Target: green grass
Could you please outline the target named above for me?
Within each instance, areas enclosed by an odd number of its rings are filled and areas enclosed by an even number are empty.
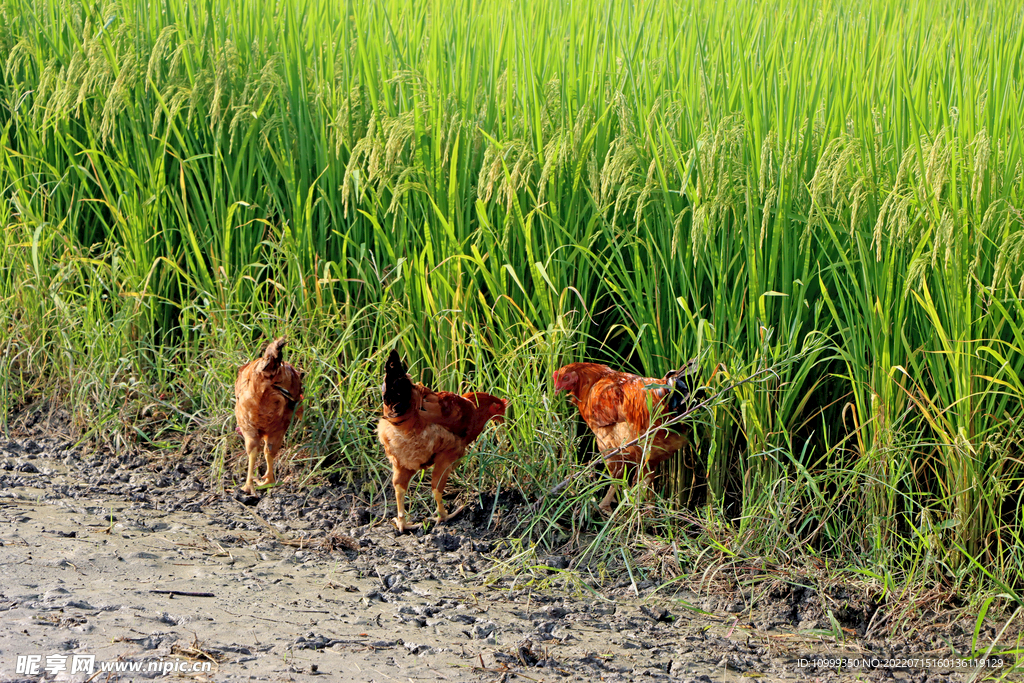
[[[994,581],[1018,591],[1022,580],[1020,416],[1024,397],[1024,218],[1024,10],[1013,2],[667,2],[379,2],[133,1],[109,5],[0,0],[0,274],[3,419],[27,397],[58,391],[84,430],[159,444],[201,430],[222,456],[233,451],[229,402],[234,369],[268,337],[289,335],[291,356],[308,370],[310,411],[291,441],[301,443],[308,474],[335,470],[379,499],[387,493],[387,473],[372,431],[384,350],[394,343],[442,389],[485,388],[513,399],[514,420],[485,436],[458,476],[469,490],[521,489],[529,499],[573,478],[525,527],[548,543],[570,542],[592,526],[597,469],[577,462],[577,417],[550,386],[551,372],[565,362],[593,358],[657,377],[697,353],[736,379],[779,363],[774,380],[742,387],[712,409],[696,449],[669,464],[668,509],[683,517],[658,529],[659,538],[692,534],[685,507],[697,480],[705,529],[721,524],[725,554],[823,557],[892,582],[925,581],[970,591]],[[144,429],[135,422],[155,399],[168,404],[165,422]],[[615,538],[627,544],[640,528],[634,520]]]

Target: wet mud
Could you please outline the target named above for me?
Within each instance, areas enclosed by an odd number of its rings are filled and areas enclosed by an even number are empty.
[[[963,658],[970,652],[976,622],[963,610],[931,613],[910,628],[886,623],[892,616],[876,593],[847,585],[822,589],[793,575],[729,591],[692,589],[701,583],[634,583],[626,575],[603,586],[586,585],[579,575],[565,572],[572,558],[540,555],[531,575],[506,569],[515,546],[493,524],[493,509],[471,508],[450,525],[397,536],[384,505],[369,506],[351,491],[325,485],[304,489],[289,481],[253,500],[215,488],[206,456],[199,452],[170,457],[77,447],[50,424],[36,420],[0,437],[0,679],[4,681],[150,680],[170,677],[201,681],[692,681],[903,680],[924,683],[999,674],[999,669],[979,670]],[[992,642],[1002,625],[989,619],[978,632],[982,642]],[[92,671],[71,671],[75,654],[94,657]],[[101,665],[141,666],[141,671],[98,671]],[[513,495],[498,506],[523,504]]]

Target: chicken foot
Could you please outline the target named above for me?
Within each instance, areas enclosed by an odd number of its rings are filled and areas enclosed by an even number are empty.
[[[445,508],[443,502],[443,491],[434,488],[433,495],[437,505],[437,514],[435,519],[438,524],[443,524],[453,519],[461,514],[465,509],[465,505],[459,506],[455,511],[448,513]]]
[[[411,524],[407,522],[408,516],[405,507],[404,501],[407,488],[395,485],[395,490],[397,510],[397,516],[391,520],[399,533],[403,533],[407,530],[411,530],[421,528],[421,524]],[[434,490],[434,497],[437,504],[437,513],[434,519],[439,524],[443,524],[453,519],[461,514],[465,509],[465,505],[460,506],[455,510],[449,513],[446,510],[443,503],[443,495],[440,491]]]
[[[618,483],[612,483],[609,488],[606,494],[598,506],[600,511],[604,516],[609,517],[612,515],[612,509],[615,502],[618,488]]]
[[[264,439],[264,454],[267,466],[265,475],[261,477],[256,477],[257,471],[256,462],[258,458],[260,437],[251,438],[244,435],[248,460],[247,469],[247,477],[245,483],[240,490],[250,495],[256,495],[256,487],[276,484],[275,463],[282,443]]]

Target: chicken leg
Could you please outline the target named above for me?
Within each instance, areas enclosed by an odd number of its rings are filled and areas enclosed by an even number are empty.
[[[251,495],[255,495],[254,478],[254,472],[259,450],[259,438],[254,436],[247,435],[243,435],[248,460],[247,471],[247,477],[245,483],[241,488],[242,491]]]
[[[438,524],[442,524],[456,517],[462,513],[466,506],[461,506],[453,512],[449,514],[446,510],[443,501],[443,496],[449,474],[457,458],[445,458],[440,456],[435,459],[435,464],[432,474],[431,489],[437,506],[436,515],[436,520]]]
[[[404,533],[404,531],[419,528],[419,524],[412,525],[407,523],[407,515],[405,507],[405,497],[410,479],[415,471],[402,468],[395,464],[393,467],[393,487],[395,492],[397,511],[397,515],[392,521],[399,533]]]
[[[613,457],[605,462],[612,482],[607,492],[598,506],[602,514],[606,516],[611,516],[613,506],[615,502],[618,489],[618,483],[622,478],[625,467],[625,461],[622,454],[620,453],[612,456]]]
[[[279,440],[273,440],[268,437],[264,437],[264,454],[267,467],[265,476],[259,478],[256,483],[260,486],[272,485],[276,483],[276,479],[274,466],[280,450],[283,444],[283,433]]]
[[[598,506],[604,516],[611,516],[617,493],[624,471],[625,460],[608,461],[609,474],[612,481],[606,494]],[[654,497],[654,482],[656,474],[653,468],[645,461],[636,476],[636,481],[641,481],[644,487],[641,496],[642,501]]]

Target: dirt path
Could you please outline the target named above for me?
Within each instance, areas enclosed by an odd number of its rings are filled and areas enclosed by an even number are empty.
[[[869,678],[922,681],[949,680],[953,668],[938,665],[974,628],[968,621],[944,624],[942,632],[903,642],[850,640],[837,646],[827,632],[820,603],[812,590],[765,596],[753,610],[743,596],[649,595],[650,588],[596,595],[550,572],[548,586],[491,571],[502,556],[502,545],[472,513],[445,530],[399,536],[383,520],[383,510],[368,511],[354,504],[350,495],[324,488],[297,494],[284,484],[251,507],[209,489],[202,478],[210,469],[198,462],[154,462],[142,455],[84,454],[51,436],[0,440],[0,681],[146,680],[167,675],[195,680],[340,681],[624,681],[857,680]],[[879,659],[874,665],[838,674],[834,665],[816,669],[800,662],[836,654]],[[885,657],[935,658],[933,666],[887,666]],[[142,671],[97,674],[102,666],[131,667],[138,663]],[[93,655],[93,674],[70,671]],[[968,680],[973,672],[961,668],[951,679]]]

